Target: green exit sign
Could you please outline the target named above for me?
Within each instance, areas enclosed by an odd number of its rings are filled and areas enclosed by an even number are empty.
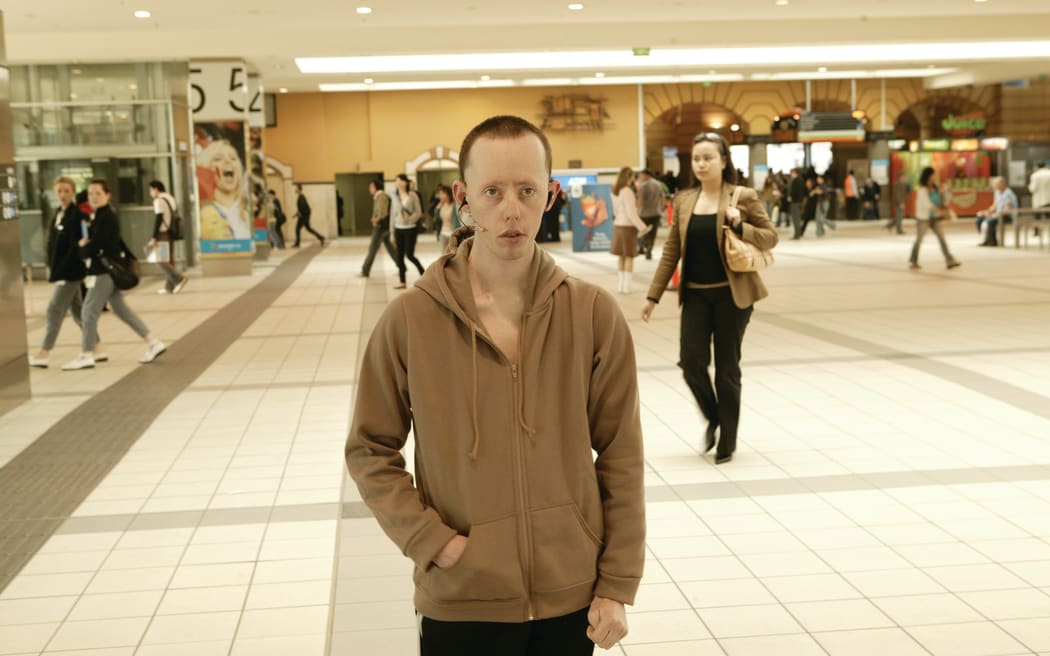
[[[636,47],[632,49],[632,51],[634,56],[650,56],[650,47]]]

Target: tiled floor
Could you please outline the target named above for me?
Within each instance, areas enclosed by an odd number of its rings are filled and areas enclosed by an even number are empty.
[[[1050,253],[978,248],[967,225],[954,226],[950,239],[963,268],[946,272],[933,242],[925,247],[922,273],[905,269],[910,238],[890,236],[871,225],[844,225],[828,239],[781,243],[776,266],[764,276],[772,295],[757,306],[744,343],[744,403],[740,449],[732,465],[716,467],[696,450],[703,425],[676,367],[678,315],[670,294],[647,325],[637,318],[654,262],[638,261],[633,295],[619,297],[636,338],[647,455],[648,562],[637,605],[629,610],[630,635],[609,653],[629,655],[1050,655]],[[168,655],[259,654],[416,654],[409,564],[383,535],[345,476],[341,459],[360,351],[376,316],[393,293],[390,261],[379,259],[371,280],[356,279],[366,242],[343,238],[317,254],[298,278],[179,393],[0,596],[0,654]],[[0,418],[0,464],[8,462],[70,411],[135,370],[140,341],[108,315],[101,326],[112,361],[89,372],[33,371],[34,399]],[[132,294],[132,305],[161,337],[175,344],[272,271],[284,255],[258,266],[251,278],[195,279],[179,297],[153,295],[159,280]],[[550,249],[570,273],[613,288],[615,261],[608,254],[573,254],[564,242]],[[38,283],[27,291],[29,343],[39,342],[48,287]],[[58,364],[75,355],[78,332],[69,322],[52,357]],[[419,254],[429,262],[437,248],[424,239]]]

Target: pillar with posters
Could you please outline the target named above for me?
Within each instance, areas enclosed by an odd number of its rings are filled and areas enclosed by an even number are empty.
[[[265,124],[265,117],[263,107],[263,90],[259,76],[255,74],[248,74],[248,91],[249,99],[247,107],[249,131],[248,145],[249,149],[249,190],[251,201],[253,220],[253,236],[256,260],[268,260],[271,247],[268,226],[269,217],[264,166],[264,151],[263,136]]]
[[[244,62],[237,61],[192,62],[190,69],[191,99],[194,129],[193,140],[199,208],[199,230],[201,262],[204,276],[250,275],[254,248],[252,207],[247,164],[248,112],[250,101],[247,72]]]

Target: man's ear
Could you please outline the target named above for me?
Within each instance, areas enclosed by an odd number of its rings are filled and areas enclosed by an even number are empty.
[[[461,207],[467,203],[466,194],[466,184],[461,181],[455,181],[452,186],[453,202],[459,207]]]

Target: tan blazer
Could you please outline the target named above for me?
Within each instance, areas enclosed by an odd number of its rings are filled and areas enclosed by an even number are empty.
[[[662,256],[647,295],[651,299],[659,301],[680,261],[684,261],[686,254],[686,238],[689,221],[700,191],[699,187],[679,192],[673,202],[673,219],[668,238],[663,247]],[[769,295],[759,275],[754,272],[739,273],[731,270],[726,265],[723,227],[726,213],[735,185],[723,184],[716,222],[716,231],[719,250],[727,275],[734,302],[740,308],[746,308]],[[778,243],[778,235],[756,191],[750,188],[743,188],[738,201],[738,206],[743,222],[742,239],[764,250],[771,250]],[[683,280],[679,290],[686,286]]]

